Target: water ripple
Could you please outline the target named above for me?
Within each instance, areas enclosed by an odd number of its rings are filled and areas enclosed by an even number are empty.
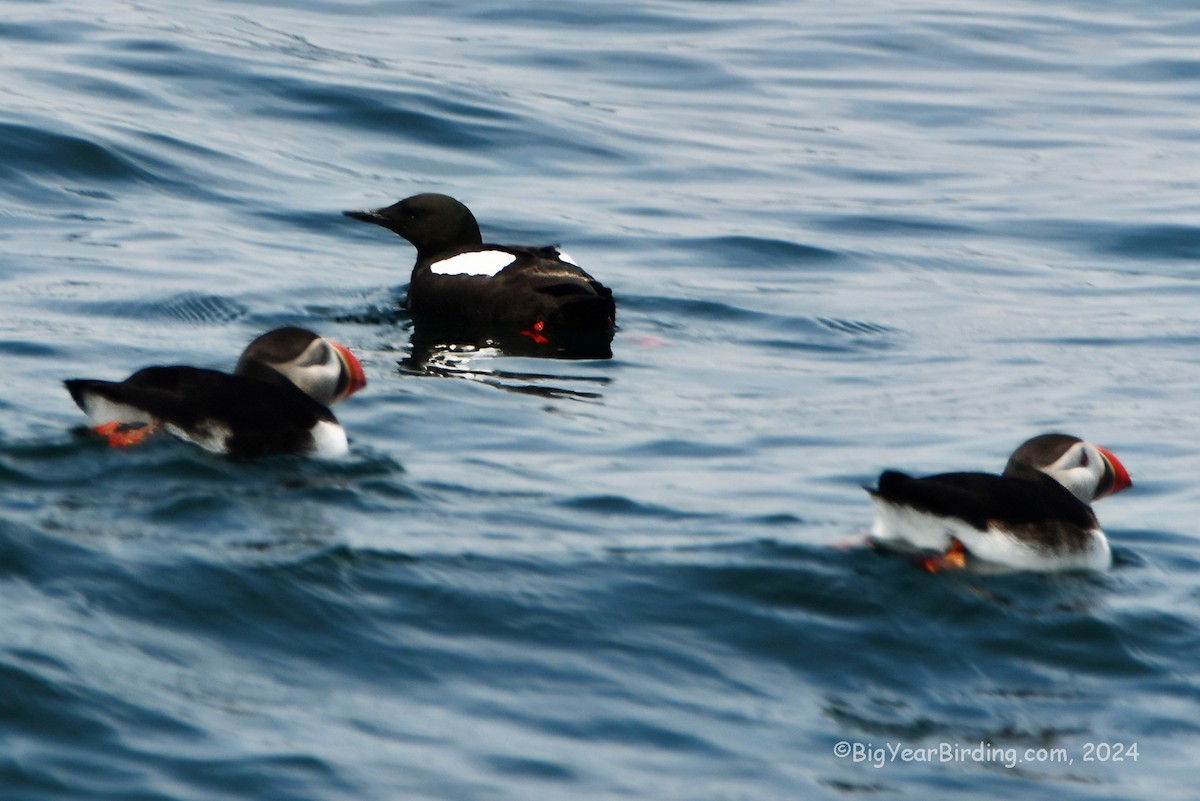
[[[237,300],[226,297],[187,292],[157,300],[134,299],[128,300],[83,301],[74,305],[84,314],[140,319],[159,319],[191,325],[218,325],[229,324],[246,316],[249,310]]]
[[[76,180],[90,179],[102,182],[151,181],[156,179],[155,175],[137,164],[112,147],[81,136],[63,133],[41,127],[11,123],[0,123],[0,146],[7,154],[0,166],[0,175],[11,181],[25,180],[27,175],[55,175]]]

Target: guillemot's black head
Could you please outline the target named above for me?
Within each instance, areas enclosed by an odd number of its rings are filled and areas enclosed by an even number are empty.
[[[430,259],[455,251],[482,245],[482,237],[475,218],[466,206],[449,196],[435,193],[423,193],[402,200],[388,207],[372,210],[343,212],[346,217],[376,224],[395,232],[416,247],[419,259]]]

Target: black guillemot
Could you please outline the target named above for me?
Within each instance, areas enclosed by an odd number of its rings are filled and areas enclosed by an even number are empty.
[[[556,246],[539,247],[485,244],[475,217],[464,204],[444,194],[421,193],[381,209],[343,212],[347,217],[384,226],[410,242],[417,252],[406,303],[417,327],[505,338],[523,337],[534,343],[551,343],[580,334],[599,333],[611,340],[617,314],[611,290],[592,277]]]

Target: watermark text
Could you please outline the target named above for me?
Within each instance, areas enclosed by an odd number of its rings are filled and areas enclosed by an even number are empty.
[[[969,744],[944,742],[911,746],[899,741],[886,741],[881,743],[841,740],[833,746],[834,756],[840,759],[881,769],[888,765],[906,763],[989,763],[1012,769],[1024,764],[1059,764],[1071,766],[1077,763],[1137,763],[1139,756],[1137,742],[1086,742],[1072,748],[1061,746],[1032,747],[998,746],[985,741]]]

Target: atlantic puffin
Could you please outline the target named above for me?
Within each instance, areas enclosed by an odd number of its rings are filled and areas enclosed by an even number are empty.
[[[876,488],[866,487],[876,510],[870,539],[877,544],[934,553],[917,563],[931,572],[966,567],[968,558],[1016,569],[1038,571],[1107,569],[1113,561],[1109,544],[1090,505],[1094,501],[1132,486],[1128,471],[1110,451],[1071,435],[1051,433],[1036,436],[1020,445],[1010,457],[1002,475],[967,472],[940,474],[919,479],[891,469],[880,474]]]
[[[611,341],[617,315],[612,291],[591,276],[557,246],[524,246],[485,244],[475,217],[463,203],[444,194],[422,193],[376,210],[344,211],[345,216],[385,227],[409,241],[417,250],[406,303],[417,327],[436,332],[462,332],[469,336],[486,335],[501,340],[522,337],[536,344],[552,344],[585,334],[599,334]]]
[[[115,446],[134,445],[160,429],[215,453],[246,457],[280,454],[301,454],[330,459],[348,453],[347,435],[328,407],[363,388],[367,382],[361,363],[347,348],[299,327],[281,327],[256,337],[243,351],[232,374],[188,366],[155,366],[143,368],[121,382],[86,379],[69,379],[63,383],[78,406],[88,415],[89,426]]]

